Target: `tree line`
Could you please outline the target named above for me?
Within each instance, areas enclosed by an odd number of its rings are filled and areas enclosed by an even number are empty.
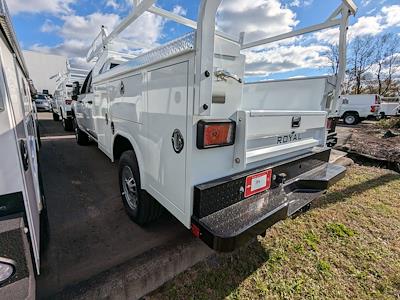
[[[343,84],[344,93],[349,94],[361,94],[366,93],[387,96],[396,96],[400,95],[400,36],[394,33],[389,33],[374,37],[356,37],[349,45],[347,55],[347,64],[346,77]],[[329,50],[325,53],[330,62],[330,69],[332,74],[337,74],[339,62],[339,53],[337,45],[331,45]]]

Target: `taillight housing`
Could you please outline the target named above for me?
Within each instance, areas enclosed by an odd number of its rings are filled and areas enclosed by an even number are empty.
[[[376,112],[377,110],[377,106],[376,105],[372,105],[370,111],[372,113]]]
[[[236,122],[231,120],[200,120],[197,125],[197,149],[203,149],[219,147],[229,146],[234,144],[235,140],[236,126]]]
[[[67,105],[71,105],[72,104],[72,100],[65,100],[65,104]]]

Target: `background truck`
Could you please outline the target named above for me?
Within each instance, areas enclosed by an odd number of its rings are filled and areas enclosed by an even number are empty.
[[[40,258],[40,233],[41,218],[45,218],[44,204],[39,184],[38,147],[39,143],[37,123],[31,96],[33,89],[28,80],[29,76],[12,25],[6,4],[4,0],[0,0],[0,146],[1,163],[0,170],[0,299],[35,299],[35,273],[39,274]]]
[[[311,85],[297,100],[303,104],[289,107],[277,103],[274,108],[266,107],[251,89],[264,89],[264,83],[244,84],[245,59],[244,50],[303,34],[336,26],[340,26],[340,70],[335,88],[339,92],[344,73],[347,25],[349,16],[355,13],[356,7],[352,1],[343,1],[326,22],[270,38],[244,43],[243,34],[236,38],[215,29],[215,17],[221,0],[201,0],[197,22],[155,6],[153,0],[134,1],[134,11],[108,35],[103,29],[89,51],[87,59],[104,62],[112,45],[111,41],[145,12],[151,12],[195,29],[180,38],[135,57],[104,73],[94,72],[102,66],[96,63],[94,70],[86,80],[78,97],[78,88],[73,92],[78,101],[74,107],[77,142],[82,145],[90,139],[97,141],[99,148],[113,161],[118,161],[121,196],[128,215],[137,223],[144,224],[157,218],[164,207],[196,235],[216,251],[230,251],[256,235],[264,232],[267,227],[305,207],[344,175],[345,168],[329,163],[330,150],[325,146],[327,112],[320,109],[324,94]],[[296,81],[281,82],[281,97],[273,100],[283,102],[286,90],[295,89]],[[321,79],[318,88],[325,91],[326,87],[325,79]]]
[[[359,95],[342,95],[342,103],[340,107],[340,115],[344,123],[348,125],[354,125],[367,118],[380,118],[380,112],[381,96],[376,94],[361,94]]]
[[[400,97],[382,97],[381,99],[380,110],[379,112],[382,118],[383,117],[384,118],[388,116],[400,116]]]
[[[72,96],[73,82],[77,82],[82,83],[85,78],[87,74],[87,70],[82,69],[72,68],[67,63],[67,72],[63,74],[58,74],[51,77],[49,79],[57,78],[56,82],[57,84],[53,97],[52,111],[53,115],[53,120],[58,121],[61,119],[63,127],[65,131],[72,131],[73,129],[72,101]]]

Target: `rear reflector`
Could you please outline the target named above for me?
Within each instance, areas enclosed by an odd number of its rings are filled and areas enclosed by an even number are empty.
[[[219,147],[233,145],[235,140],[235,135],[236,123],[231,120],[200,120],[197,125],[197,147],[200,149]]]
[[[200,235],[200,231],[199,227],[194,224],[191,225],[191,230],[193,235],[198,238]]]

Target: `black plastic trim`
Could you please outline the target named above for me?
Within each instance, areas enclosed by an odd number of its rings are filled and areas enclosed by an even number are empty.
[[[0,218],[4,220],[5,219],[9,217],[10,218],[14,218],[16,214],[17,215],[25,213],[25,209],[23,196],[22,192],[15,192],[17,193],[13,193],[4,195],[0,195]]]

